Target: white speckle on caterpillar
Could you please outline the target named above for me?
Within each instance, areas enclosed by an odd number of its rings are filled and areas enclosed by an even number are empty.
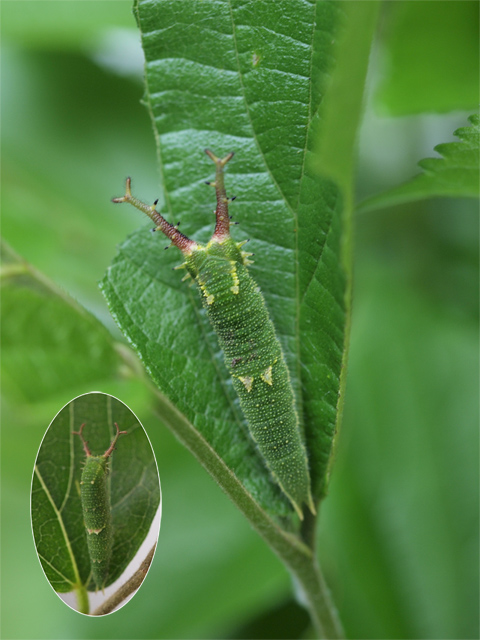
[[[239,279],[237,274],[236,263],[236,262],[232,260],[230,262],[232,266],[231,272],[233,280],[233,286],[229,289],[235,294],[239,294]]]
[[[91,534],[95,534],[97,535],[103,531],[105,527],[100,527],[102,528],[94,529],[87,529],[88,533]]]
[[[238,376],[239,380],[243,383],[248,392],[250,392],[252,388],[254,378],[246,376],[247,377],[242,377]]]
[[[262,380],[271,386],[273,385],[272,372],[272,365],[270,365],[264,372],[261,376]]]

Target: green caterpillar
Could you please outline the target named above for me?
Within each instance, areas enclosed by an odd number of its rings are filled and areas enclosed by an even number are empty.
[[[205,150],[216,166],[215,182],[209,183],[216,188],[216,226],[210,241],[205,245],[201,245],[182,234],[156,211],[156,201],[151,207],[131,195],[131,179],[127,178],[126,195],[112,200],[116,203],[128,202],[150,217],[157,226],[184,255],[185,261],[179,268],[187,268],[186,278],[191,276],[197,285],[209,319],[216,333],[243,412],[247,420],[250,434],[273,477],[288,498],[301,519],[303,519],[302,505],[306,504],[313,514],[315,510],[312,498],[307,456],[300,429],[293,391],[281,346],[268,313],[263,296],[247,269],[251,254],[242,250],[244,242],[236,243],[230,236],[229,200],[225,193],[223,170],[233,153],[219,160],[210,150]]]
[[[71,432],[80,436],[87,458],[81,475],[81,500],[85,526],[87,534],[87,543],[91,564],[92,576],[98,590],[103,588],[107,577],[112,551],[112,543],[113,539],[111,517],[110,499],[107,481],[108,471],[108,460],[112,453],[119,436],[128,432],[120,431],[117,422],[115,425],[117,432],[110,445],[103,455],[97,456],[92,455],[83,436],[84,422],[78,432]]]

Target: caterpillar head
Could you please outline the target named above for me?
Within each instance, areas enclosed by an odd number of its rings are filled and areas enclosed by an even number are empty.
[[[114,438],[104,454],[95,457],[101,457],[105,459],[108,459],[112,453],[115,447],[115,445],[120,435],[127,434],[127,431],[120,431],[118,424],[114,422],[116,429],[116,434]],[[88,442],[84,439],[83,432],[86,423],[83,423],[80,427],[79,431],[73,431],[72,433],[79,436],[82,441],[83,447],[87,457],[94,457],[91,452],[88,446]]]
[[[131,178],[127,178],[125,196],[113,198],[111,202],[118,203],[128,202],[147,215],[157,225],[155,229],[163,232],[171,241],[186,257],[196,249],[205,248],[178,231],[177,227],[166,221],[156,209],[157,201],[152,205],[147,205],[131,195]],[[205,183],[214,187],[216,192],[217,204],[215,212],[216,218],[216,224],[214,232],[207,246],[217,243],[221,243],[230,238],[230,219],[228,209],[228,204],[232,199],[227,198],[224,183],[223,168],[233,156],[233,151],[220,160],[209,149],[204,150],[216,165],[216,174],[215,181]]]

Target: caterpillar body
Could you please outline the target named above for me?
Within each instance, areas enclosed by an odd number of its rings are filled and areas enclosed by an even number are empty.
[[[126,195],[112,200],[117,203],[128,202],[149,216],[157,226],[184,255],[185,261],[179,268],[187,269],[186,279],[191,277],[196,283],[209,319],[216,333],[243,412],[247,421],[249,432],[274,479],[290,501],[299,516],[303,520],[303,503],[315,514],[306,451],[299,424],[294,395],[281,346],[268,313],[262,293],[248,271],[250,254],[241,249],[245,242],[236,243],[230,235],[229,201],[225,193],[223,170],[233,153],[219,160],[210,150],[205,150],[216,166],[215,182],[209,184],[215,187],[217,200],[215,231],[207,245],[201,245],[182,234],[156,211],[156,204],[149,206],[131,195],[131,178],[127,178]]]
[[[120,431],[117,423],[115,423],[117,432],[110,445],[103,455],[98,456],[92,455],[83,436],[83,429],[86,424],[82,424],[78,432],[72,432],[80,436],[87,457],[82,473],[80,485],[81,500],[85,526],[87,535],[87,544],[91,565],[92,577],[98,590],[103,588],[107,577],[112,551],[112,544],[113,538],[111,516],[110,498],[107,480],[109,470],[108,463],[119,436],[128,432]]]

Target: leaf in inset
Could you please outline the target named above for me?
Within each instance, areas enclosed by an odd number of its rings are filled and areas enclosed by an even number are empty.
[[[154,456],[146,434],[134,415],[123,403],[106,394],[90,393],[77,398],[65,406],[54,419],[45,436],[37,457],[32,487],[32,524],[38,554],[48,579],[57,592],[69,592],[83,584],[90,590],[97,590],[91,580],[90,565],[80,495],[80,481],[85,455],[80,438],[72,433],[85,423],[84,434],[92,454],[100,455],[106,451],[115,433],[115,421],[128,434],[120,436],[110,461],[109,477],[113,534],[113,552],[105,587],[115,581],[123,572],[135,555],[148,532],[158,507],[160,497],[158,476]]]

